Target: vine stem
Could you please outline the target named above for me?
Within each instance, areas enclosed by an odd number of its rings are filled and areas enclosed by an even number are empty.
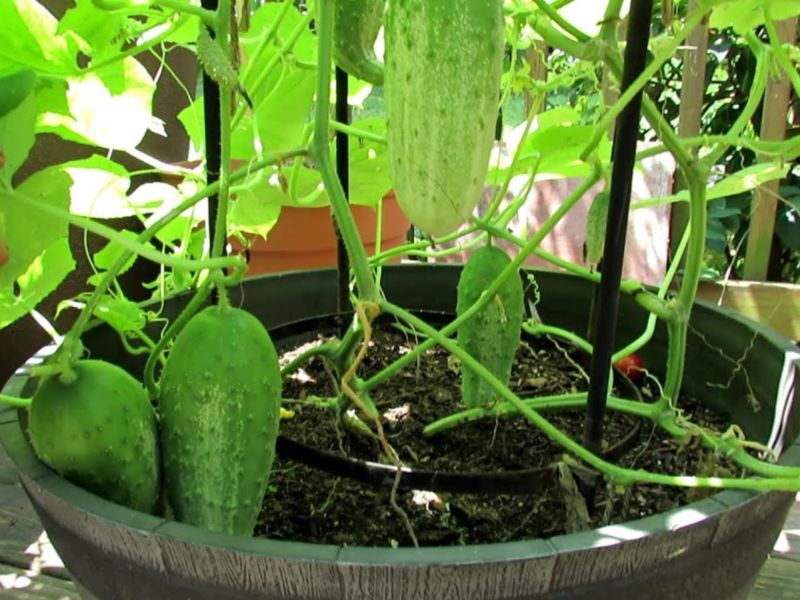
[[[462,364],[473,369],[490,384],[492,388],[546,435],[572,453],[619,484],[647,483],[683,487],[733,488],[759,490],[782,490],[795,492],[800,490],[800,477],[778,477],[767,479],[721,478],[714,477],[676,476],[648,472],[641,469],[627,469],[608,462],[586,449],[580,444],[565,434],[534,410],[504,385],[487,369],[456,343],[416,316],[388,301],[384,301],[381,307],[384,312],[394,315],[420,330],[461,360]]]
[[[593,173],[582,182],[570,194],[561,205],[542,225],[505,269],[498,276],[476,302],[453,321],[439,332],[446,337],[451,335],[495,296],[508,277],[515,276],[526,259],[559,221],[601,177],[603,171],[598,163],[593,163]],[[364,383],[364,388],[368,390],[375,387],[412,362],[421,354],[434,346],[436,342],[432,337],[424,342],[389,365]]]
[[[0,404],[4,404],[12,407],[23,408],[29,408],[32,402],[32,398],[19,398],[11,396],[4,394],[0,394]]]
[[[317,31],[319,42],[318,59],[319,67],[317,79],[317,100],[315,110],[315,128],[311,151],[328,192],[336,223],[342,237],[354,271],[360,299],[366,302],[380,303],[379,291],[370,268],[366,252],[342,188],[336,176],[330,153],[330,148],[327,141],[330,117],[330,93],[332,53],[333,0],[320,0],[317,21]]]
[[[127,250],[154,262],[174,268],[186,270],[194,270],[224,268],[234,268],[243,264],[243,259],[236,257],[229,257],[216,259],[194,260],[171,256],[154,249],[146,247],[143,243],[137,240],[133,240],[117,231],[94,221],[51,206],[44,202],[27,196],[15,191],[8,192],[15,200],[39,211],[61,219],[73,225],[100,236],[118,244]]]
[[[124,250],[106,273],[99,283],[79,314],[75,323],[65,337],[64,345],[69,348],[70,358],[78,346],[80,338],[88,323],[108,289],[115,280],[117,275],[134,253],[129,250]],[[215,182],[201,190],[171,210],[145,229],[135,240],[140,244],[145,244],[155,237],[157,233],[185,211],[190,209],[201,201],[219,190],[219,182]],[[306,148],[293,148],[285,151],[273,153],[256,162],[253,166],[254,169],[264,168],[286,158],[305,156],[308,152]],[[231,175],[231,182],[242,180],[250,173],[249,167],[242,167]]]

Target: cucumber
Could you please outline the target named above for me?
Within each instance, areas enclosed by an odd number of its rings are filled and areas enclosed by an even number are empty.
[[[101,497],[132,509],[153,514],[158,503],[161,484],[157,417],[143,386],[133,377],[117,365],[98,360],[81,360],[74,365],[75,379],[67,384],[58,376],[49,376],[42,380],[33,398],[29,411],[29,433],[34,450],[40,459],[68,480]]]
[[[386,0],[335,0],[334,5],[333,40],[333,56],[337,65],[350,75],[374,85],[384,85],[384,66],[377,57],[374,51],[374,46],[383,22]]]
[[[502,0],[389,0],[385,23],[385,85],[388,147],[394,190],[401,209],[413,224],[430,236],[438,237],[452,232],[468,220],[483,194],[498,113],[504,53]]]
[[[211,306],[197,313],[178,334],[164,366],[160,389],[161,436],[166,497],[177,521],[214,531],[248,536],[252,534],[267,486],[274,458],[279,425],[282,382],[277,353],[268,333],[259,320],[246,311],[234,307]]]
[[[458,344],[505,385],[509,384],[513,361],[521,339],[521,329],[524,312],[524,298],[522,281],[517,271],[506,280],[496,295],[480,310],[459,327],[457,334]],[[457,315],[460,316],[476,302],[497,277],[512,262],[506,252],[495,246],[486,245],[473,252],[462,271],[457,288]],[[462,362],[462,398],[466,408],[477,408],[495,401],[497,394],[487,381]]]
[[[594,269],[601,260],[604,252],[609,203],[610,205],[610,193],[606,191],[601,191],[595,196],[587,213],[586,230],[586,239],[584,247],[584,260]]]

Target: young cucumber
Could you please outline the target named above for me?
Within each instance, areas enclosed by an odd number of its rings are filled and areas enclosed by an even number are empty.
[[[374,51],[374,46],[383,23],[386,0],[334,0],[334,15],[333,54],[336,64],[350,75],[374,85],[384,85],[384,66],[377,57]]]
[[[211,530],[241,535],[251,535],[264,497],[274,458],[279,425],[282,382],[277,353],[268,333],[260,321],[246,311],[231,307],[211,306],[196,314],[176,337],[163,371],[160,402],[162,451],[167,499],[177,521]]]
[[[515,354],[520,344],[524,307],[523,285],[518,272],[508,277],[496,295],[486,305],[459,327],[457,335],[457,343],[505,385],[509,383]],[[475,303],[511,261],[506,252],[496,246],[484,246],[473,252],[461,273],[457,293],[457,315],[461,315]],[[478,408],[497,399],[497,394],[487,381],[462,362],[462,398],[467,408]]]
[[[400,206],[411,222],[430,236],[441,236],[452,232],[468,220],[483,194],[498,113],[504,49],[502,0],[389,0],[385,25],[385,80],[388,144],[394,190]]]
[[[56,375],[43,379],[32,400],[29,412],[29,433],[34,450],[41,460],[73,483],[108,500],[142,512],[153,513],[158,505],[160,485],[160,466],[156,414],[142,385],[132,376],[116,365],[97,360],[81,360],[74,365],[75,380],[66,382]]]

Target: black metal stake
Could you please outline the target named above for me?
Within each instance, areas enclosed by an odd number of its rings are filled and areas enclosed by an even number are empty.
[[[221,132],[220,109],[220,93],[219,86],[203,70],[202,79],[204,106],[204,127],[207,180],[207,186],[218,181],[221,162]],[[207,202],[208,210],[206,226],[209,254],[213,248],[219,204],[218,193],[208,197]],[[202,7],[208,10],[216,11],[218,4],[218,0],[201,0]],[[217,291],[215,287],[212,293],[212,302],[216,304],[217,300]],[[213,39],[215,35],[213,29],[207,28],[209,34]]]
[[[597,308],[597,325],[592,343],[594,348],[591,364],[586,416],[584,424],[583,446],[597,455],[601,452],[610,367],[618,315],[619,295],[629,213],[631,188],[640,121],[641,95],[639,91],[624,109],[617,120],[613,151],[613,165],[611,179],[610,202],[603,257],[603,264]],[[624,63],[623,79],[621,89],[624,93],[645,68],[654,0],[639,0],[631,3]]]
[[[337,312],[343,317],[349,304],[349,261],[344,242],[338,227],[334,227],[337,237],[337,259],[338,279]],[[336,168],[338,177],[344,192],[345,198],[349,201],[350,194],[349,187],[349,139],[347,133],[336,131]],[[336,94],[335,117],[340,123],[349,124],[350,120],[348,101],[348,76],[346,72],[337,66],[335,72],[335,84]],[[342,318],[340,324],[340,334],[344,335],[347,325],[346,319]]]

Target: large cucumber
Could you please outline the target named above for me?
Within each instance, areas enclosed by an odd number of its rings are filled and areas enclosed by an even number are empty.
[[[268,333],[259,320],[246,311],[231,307],[212,306],[201,311],[192,318],[176,338],[165,365],[161,382],[160,402],[162,451],[167,499],[177,521],[211,530],[241,535],[251,535],[264,497],[274,458],[278,431],[282,384],[277,353]]]
[[[457,343],[505,385],[509,384],[513,361],[521,340],[521,329],[524,313],[524,298],[522,281],[518,272],[507,278],[496,295],[479,311],[458,328]],[[475,303],[511,261],[506,252],[495,246],[484,246],[472,253],[460,276],[457,293],[457,315],[461,315]],[[462,363],[462,398],[467,408],[478,408],[497,399],[497,394],[487,381],[466,365]]]
[[[97,360],[81,360],[74,365],[75,380],[66,382],[56,375],[43,379],[33,398],[29,412],[29,433],[34,450],[42,461],[77,485],[106,499],[135,510],[151,513],[156,509],[161,485],[157,417],[143,386],[132,376],[116,365]]]
[[[385,85],[389,152],[394,189],[399,205],[412,223],[431,236],[440,236],[454,231],[469,218],[483,194],[498,113],[504,49],[502,0],[389,0],[385,22]]]
[[[383,23],[386,0],[334,0],[334,11],[333,56],[337,65],[350,75],[375,85],[384,85],[384,66],[377,57],[374,51],[374,46]]]

